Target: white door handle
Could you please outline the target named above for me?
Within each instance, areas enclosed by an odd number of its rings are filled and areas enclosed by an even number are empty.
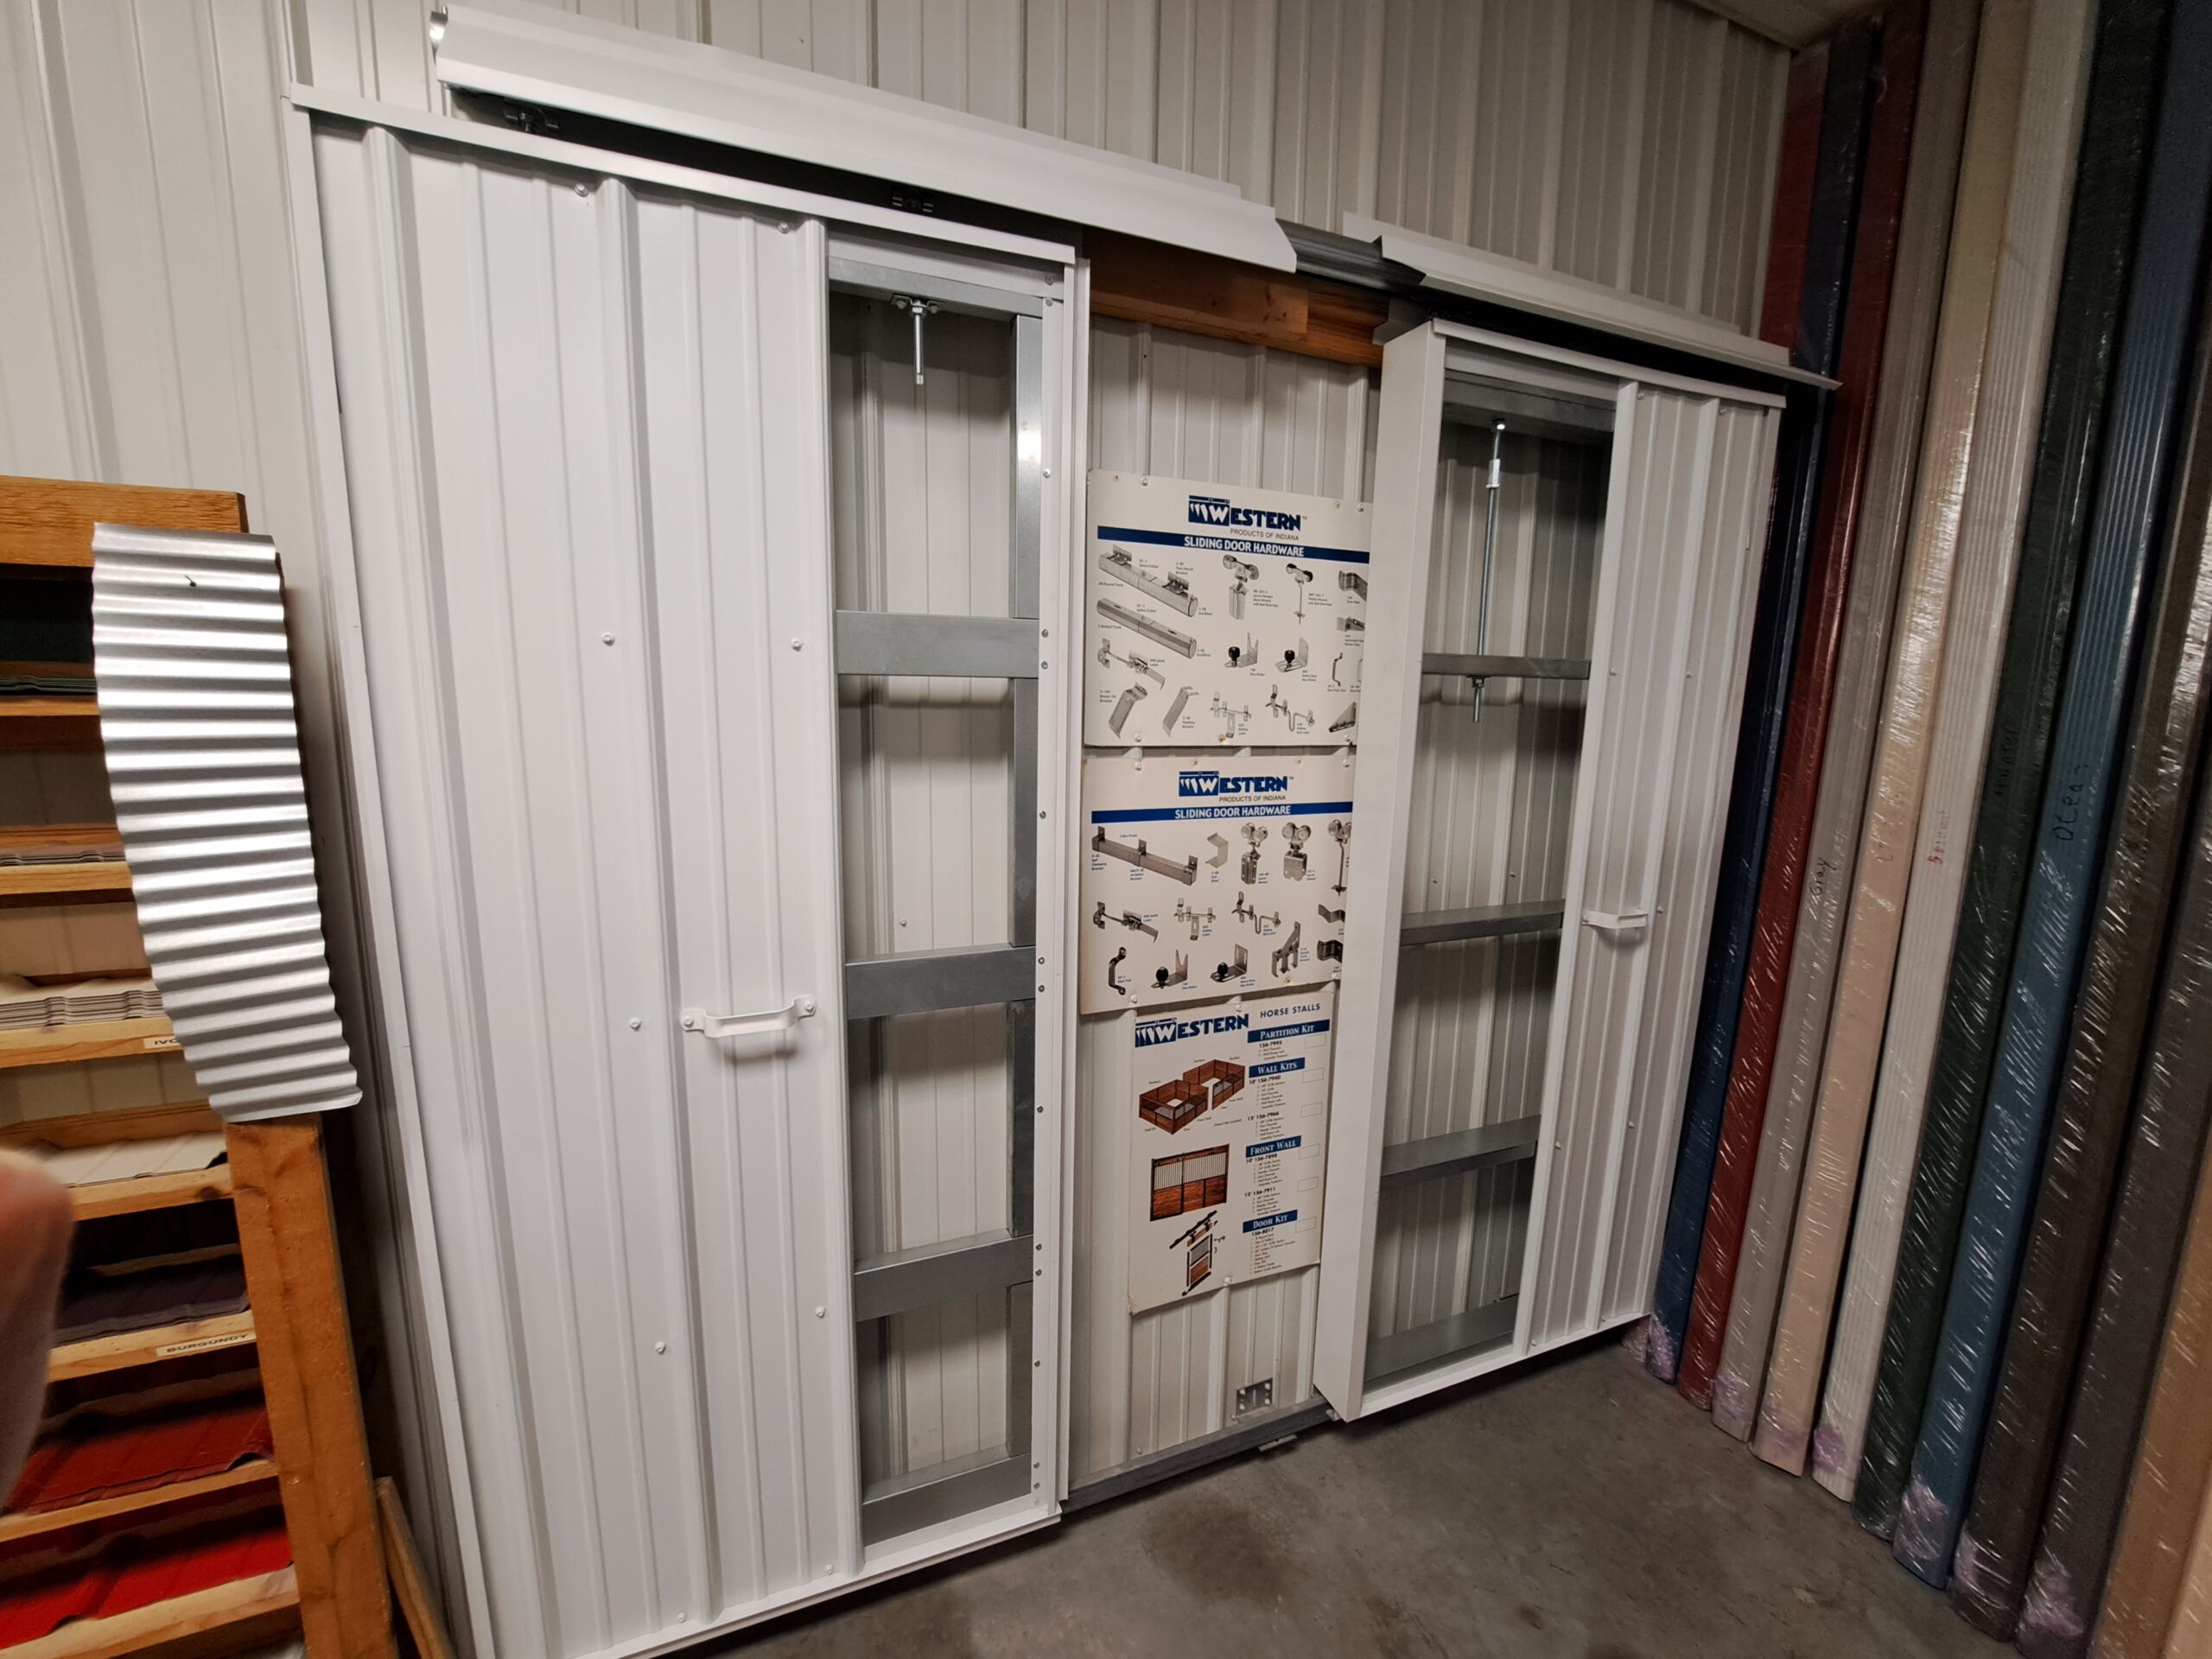
[[[1586,910],[1582,918],[1584,924],[1605,931],[1617,933],[1641,931],[1648,925],[1649,918],[1649,911],[1640,910],[1615,912]]]
[[[788,1007],[754,1014],[715,1015],[695,1007],[682,1009],[679,1020],[683,1029],[713,1039],[771,1033],[792,1028],[798,1020],[813,1016],[816,1011],[816,999],[810,995],[796,996]]]

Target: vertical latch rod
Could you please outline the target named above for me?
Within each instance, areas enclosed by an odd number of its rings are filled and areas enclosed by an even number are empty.
[[[1476,649],[1477,654],[1486,654],[1494,553],[1497,537],[1499,495],[1502,485],[1502,450],[1505,424],[1503,421],[1494,423],[1492,452],[1488,470],[1486,517],[1481,571]],[[1469,677],[1472,693],[1471,717],[1474,723],[1479,723],[1485,680],[1483,677]]]
[[[908,313],[912,317],[913,370],[915,384],[918,385],[925,383],[924,332],[924,317],[938,312],[938,303],[917,297],[901,295],[892,296],[893,308]]]

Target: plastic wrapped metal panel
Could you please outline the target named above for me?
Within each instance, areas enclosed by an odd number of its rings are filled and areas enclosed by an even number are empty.
[[[1987,747],[2037,440],[2089,54],[2089,12],[2075,0],[2037,5],[2034,14],[2000,277],[1990,329],[1982,403],[1960,528],[1955,624],[1947,633],[1929,766],[1843,1292],[1815,1440],[1813,1472],[1824,1486],[1847,1500],[1853,1491],[1920,1129],[1922,1109],[1967,865],[1966,855]]]
[[[1945,636],[1954,599],[1965,485],[1980,414],[1987,334],[2001,262],[2004,216],[2018,123],[2031,9],[2028,0],[1993,0],[1983,12],[1897,629],[1818,1099],[1783,1298],[1753,1444],[1761,1458],[1796,1473],[1804,1468],[1853,1205],[1927,768]]]
[[[1076,1076],[1069,1462],[1073,1484],[1236,1423],[1239,1389],[1267,1382],[1277,1408],[1312,1397],[1315,1271],[1308,1270],[1232,1286],[1132,1317],[1126,1292],[1126,1162],[1119,1119],[1098,1103],[1123,1098],[1132,1046],[1128,1014],[1090,1017],[1079,1022]],[[1365,499],[1372,461],[1375,376],[1363,369],[1124,321],[1096,321],[1092,329],[1088,433],[1092,466]]]
[[[1999,1637],[2010,1636],[2025,1582],[2104,1230],[2112,1185],[2135,1090],[2137,1060],[2154,992],[2159,958],[2148,946],[2166,923],[2202,747],[2208,642],[2212,642],[2212,573],[2205,541],[2212,528],[2212,358],[2200,353],[2196,416],[2182,470],[2160,588],[2062,1081],[2051,1112],[2048,1145],[1967,1521],[1958,1541],[1955,1599],[1967,1621]]]
[[[1828,44],[1822,41],[1794,55],[1789,63],[1777,168],[1765,285],[1759,325],[1760,337],[1772,344],[1792,349],[1797,344],[1810,238],[1812,204],[1820,156],[1823,109],[1828,79]]]
[[[1789,695],[1788,742],[1776,780],[1771,820],[1739,989],[1739,1012],[1728,1067],[1717,1085],[1726,1091],[1676,1380],[1686,1398],[1708,1406],[1731,1297],[1767,1098],[1779,994],[1796,927],[1846,614],[1850,603],[1861,487],[1866,474],[1905,190],[1925,26],[1925,0],[1901,0],[1883,16],[1880,60],[1868,123],[1867,152],[1828,443],[1824,459],[1813,572]],[[1700,1088],[1699,1069],[1719,1054],[1700,1047],[1692,1069],[1692,1095]],[[1665,1309],[1656,1306],[1654,1339]]]
[[[1929,1398],[1894,1538],[1897,1559],[1929,1582],[1944,1583],[1980,1444],[2080,974],[2153,580],[2158,565],[2171,461],[2182,435],[2208,193],[2212,191],[2212,124],[2202,118],[2212,89],[2212,8],[2188,5],[2176,12],[2132,290],[2114,372],[2111,430],[2101,465],[2098,499],[2084,555],[2079,613],[2059,709],[2029,886]]]
[[[1936,334],[1975,43],[1978,0],[1930,0],[1895,286],[1855,547],[1853,580],[1793,939],[1778,949],[1769,978],[1755,963],[1745,994],[1773,997],[1773,1050],[1764,1072],[1756,1050],[1745,1055],[1743,1076],[1732,1070],[1731,1088],[1764,1102],[1765,1112],[1712,1396],[1715,1423],[1741,1440],[1752,1433],[1799,1198],[1805,1141],[1816,1094],[1887,667]]]
[[[2047,379],[2047,394],[1973,847],[1868,1419],[1853,1506],[1861,1523],[1885,1536],[1891,1532],[1916,1440],[2013,950],[2071,626],[2080,556],[2093,505],[2108,382],[2126,284],[2156,95],[2167,0],[2107,0],[2099,8],[2097,46]]]
[[[2212,1118],[2212,791],[2201,775],[2190,835],[2189,863],[2181,883],[2114,1200],[2103,1261],[2017,1639],[2022,1652],[2041,1659],[2086,1653],[2128,1483],[2186,1232],[2196,1225],[2190,1211],[2203,1177],[2208,1118]],[[2195,1414],[2203,1411],[2201,1394],[2189,1402]]]
[[[1768,832],[1789,708],[1788,700],[1817,529],[1823,454],[1832,410],[1830,393],[1795,395],[1784,420],[1777,499],[1764,562],[1745,684],[1745,717],[1738,741],[1719,858],[1719,898],[1713,916],[1646,1350],[1646,1366],[1661,1380],[1674,1380],[1694,1281]],[[1835,373],[1863,166],[1876,39],[1873,25],[1862,20],[1846,23],[1831,39],[1793,363],[1826,376]]]
[[[2212,1494],[2212,1162],[2201,1171],[2166,1325],[2164,1342],[2092,1646],[2099,1659],[2158,1659],[2170,1630],[2178,1631],[2193,1540],[2212,1550],[2212,1538],[2196,1540],[2199,1515]],[[2177,931],[2166,946],[2170,956],[2212,949],[2212,938],[2184,937]],[[2146,1090],[2169,1087],[2162,1079],[2145,1078]],[[1979,1494],[1970,1533],[1980,1514]]]

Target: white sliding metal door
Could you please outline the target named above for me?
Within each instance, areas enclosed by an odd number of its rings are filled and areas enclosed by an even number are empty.
[[[1066,504],[1043,484],[1070,445],[1074,382],[1063,263],[979,259],[895,238],[843,238],[821,219],[379,126],[320,121],[312,138],[359,631],[357,689],[374,747],[355,761],[422,1279],[436,1351],[478,1646],[557,1656],[656,1651],[1049,1516],[1057,1488],[1058,1136],[1066,883],[1037,860],[1068,801],[1065,698],[1040,677],[1039,626],[1066,602],[1046,554],[1065,558]],[[931,385],[864,433],[850,392],[868,331],[910,383],[912,302],[932,305]],[[931,536],[916,478],[983,504],[958,537]],[[957,454],[936,451],[946,395],[988,406]],[[977,861],[962,907],[916,849]],[[957,539],[972,569],[934,586],[929,553]],[[899,298],[899,327],[850,314]]]
[[[1317,1383],[1346,1417],[1416,1396],[1632,1316],[1645,1299],[1703,948],[1730,740],[1736,722],[1777,399],[1687,382],[1432,323],[1389,343],[1383,373],[1370,676],[1397,664],[1396,683],[1369,686],[1355,810],[1384,831],[1354,842],[1351,884],[1393,902],[1353,906],[1336,1071],[1316,1360]],[[1497,537],[1497,500],[1522,534]]]

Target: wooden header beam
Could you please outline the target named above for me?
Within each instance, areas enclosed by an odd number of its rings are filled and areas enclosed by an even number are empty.
[[[1260,346],[1345,364],[1379,367],[1383,348],[1373,337],[1389,314],[1382,296],[1275,272],[1127,236],[1102,232],[1086,236],[1084,246],[1090,263],[1091,314]]]

